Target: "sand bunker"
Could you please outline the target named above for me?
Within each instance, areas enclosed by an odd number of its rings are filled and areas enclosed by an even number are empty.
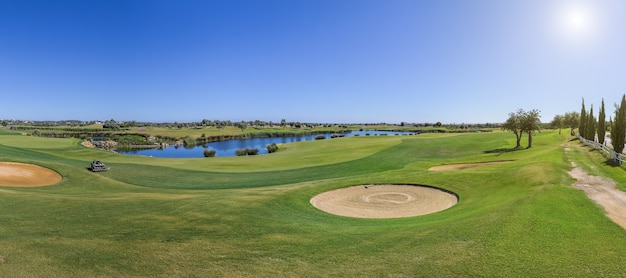
[[[471,168],[487,166],[497,164],[505,163],[511,161],[494,161],[490,162],[473,163],[463,164],[455,164],[445,165],[435,166],[428,169],[430,171],[440,171],[453,170],[457,170]]]
[[[458,202],[458,196],[440,189],[425,186],[409,185],[360,185],[324,192],[314,197],[309,201],[312,205],[321,210],[336,215],[360,218],[396,218],[418,216],[432,213],[444,210],[454,205]]]
[[[55,184],[63,180],[60,174],[50,169],[31,164],[8,162],[0,162],[0,186],[23,187],[28,187],[45,186]]]

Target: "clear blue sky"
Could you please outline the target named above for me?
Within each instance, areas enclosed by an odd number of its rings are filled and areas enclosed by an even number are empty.
[[[502,122],[517,108],[541,110],[542,121],[549,122],[555,114],[579,110],[582,97],[597,113],[602,97],[609,116],[626,89],[626,1],[488,0],[294,0],[217,1],[49,0],[0,0],[0,119],[75,120],[197,121],[202,119],[287,121],[343,123],[386,122],[390,123],[411,122],[473,123]]]

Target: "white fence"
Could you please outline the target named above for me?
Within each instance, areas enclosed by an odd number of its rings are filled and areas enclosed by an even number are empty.
[[[577,135],[578,139],[583,143],[595,149],[600,150],[608,155],[610,159],[616,160],[620,161],[620,164],[626,161],[626,156],[623,154],[619,154],[616,152],[610,147],[606,145],[598,143],[598,142],[590,140],[584,139],[581,135]]]

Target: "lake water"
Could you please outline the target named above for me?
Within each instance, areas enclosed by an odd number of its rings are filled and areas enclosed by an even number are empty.
[[[323,135],[328,139],[334,134],[320,134],[301,136],[284,137],[256,138],[224,141],[218,142],[213,142],[203,145],[186,148],[182,146],[172,146],[165,148],[126,150],[118,150],[119,153],[133,155],[150,156],[168,158],[195,158],[204,157],[203,153],[205,148],[215,150],[217,157],[230,156],[236,156],[235,152],[239,149],[251,148],[255,148],[259,150],[258,154],[267,154],[266,146],[273,143],[280,144],[314,140],[318,136]],[[348,136],[383,136],[410,135],[415,133],[407,132],[375,131],[370,130],[354,131],[343,135]]]

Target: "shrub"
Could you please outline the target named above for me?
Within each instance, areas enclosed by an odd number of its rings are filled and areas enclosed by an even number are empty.
[[[266,148],[268,152],[269,153],[273,153],[277,151],[278,149],[278,147],[276,143],[271,143],[273,144],[269,144]]]
[[[208,149],[204,149],[203,153],[204,157],[215,157],[216,153],[216,151],[214,150]]]
[[[257,155],[259,151],[259,149],[255,148],[246,148],[244,149],[239,149],[235,151],[236,156]]]
[[[183,142],[184,146],[188,146],[192,147],[197,145],[197,140],[191,137],[187,136],[183,138]]]
[[[323,135],[317,135],[315,138],[315,140],[323,140],[327,138]]]

